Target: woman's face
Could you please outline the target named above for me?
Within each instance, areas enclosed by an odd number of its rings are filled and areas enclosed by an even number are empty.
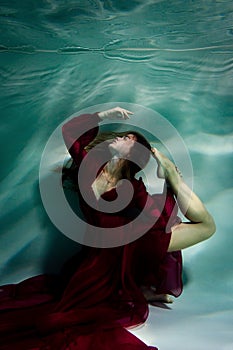
[[[128,134],[122,137],[116,137],[109,145],[110,152],[114,155],[116,155],[120,157],[125,157],[129,155],[131,150],[135,143],[136,139],[137,139],[135,135],[131,134]]]

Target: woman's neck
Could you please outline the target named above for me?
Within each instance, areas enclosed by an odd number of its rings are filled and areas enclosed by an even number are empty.
[[[121,162],[122,164],[122,159],[121,159],[114,157],[106,164],[98,176],[95,180],[92,185],[92,188],[94,192],[97,199],[98,200],[102,194],[116,187],[118,181],[122,179],[122,169]]]
[[[105,165],[104,169],[103,169],[106,174],[117,181],[121,179],[122,179],[122,163],[124,160],[115,156],[110,160],[109,160],[107,164]]]

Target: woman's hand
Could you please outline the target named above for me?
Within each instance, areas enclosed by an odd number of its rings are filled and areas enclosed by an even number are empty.
[[[117,107],[104,111],[98,113],[99,117],[103,120],[108,119],[123,119],[123,120],[131,118],[129,116],[133,114],[133,112],[132,112],[120,107]]]

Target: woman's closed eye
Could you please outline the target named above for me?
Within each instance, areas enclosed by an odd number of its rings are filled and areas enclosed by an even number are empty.
[[[128,134],[124,136],[123,139],[126,140],[131,140],[136,141],[136,139],[135,135],[131,134]]]

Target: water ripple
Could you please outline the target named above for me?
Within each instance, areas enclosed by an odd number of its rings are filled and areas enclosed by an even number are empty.
[[[227,52],[233,52],[233,45],[228,44],[224,45],[213,45],[200,47],[184,48],[168,48],[154,47],[147,43],[147,40],[132,39],[131,41],[117,40],[113,42],[108,43],[103,47],[97,48],[93,48],[78,46],[71,46],[63,47],[56,49],[49,49],[37,48],[33,46],[29,45],[16,46],[8,47],[4,45],[0,45],[0,53],[21,53],[26,54],[45,53],[68,54],[79,54],[82,52],[97,52],[104,53],[106,57],[111,58],[131,60],[143,60],[151,58],[158,52],[165,52],[174,53],[187,52],[210,51],[218,51],[222,53]]]

